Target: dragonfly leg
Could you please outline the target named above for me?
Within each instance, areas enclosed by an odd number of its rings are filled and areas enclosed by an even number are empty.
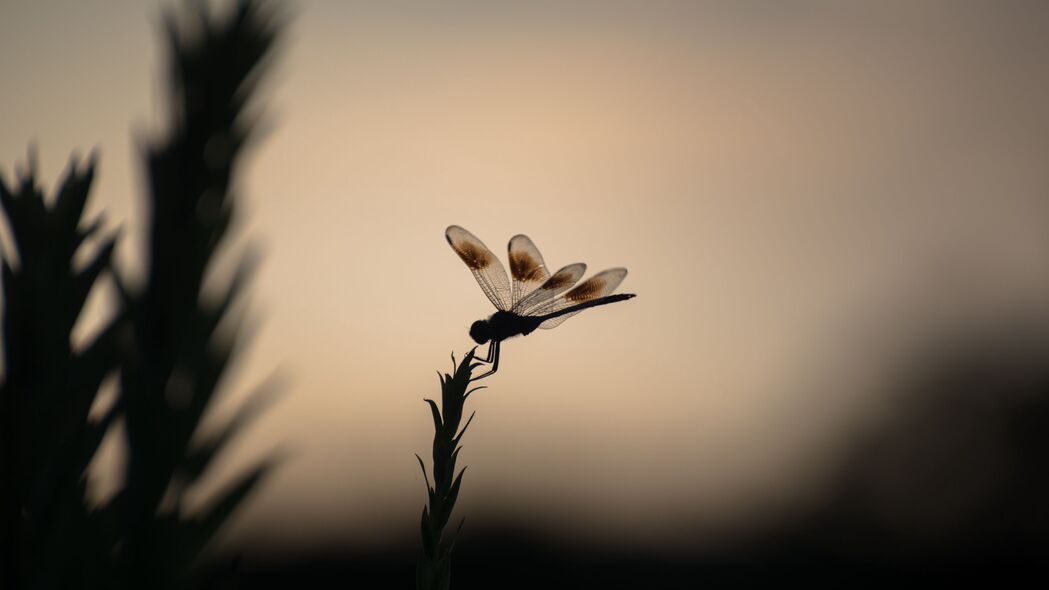
[[[497,371],[499,363],[500,342],[493,341],[490,345],[488,355],[489,359],[485,362],[490,362],[492,365],[491,369],[481,375],[472,378],[471,381],[476,381],[491,375]]]
[[[496,346],[496,342],[490,341],[486,354],[485,358],[474,357],[475,361],[488,364],[493,362],[495,353]]]

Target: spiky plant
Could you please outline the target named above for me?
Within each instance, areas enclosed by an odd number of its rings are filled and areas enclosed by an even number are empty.
[[[209,13],[204,2],[192,3],[190,19],[167,18],[171,124],[166,137],[151,144],[146,155],[149,214],[146,276],[141,288],[120,284],[127,320],[123,352],[120,395],[125,411],[125,429],[128,451],[124,489],[116,499],[122,518],[122,552],[129,588],[178,588],[190,585],[190,565],[214,533],[271,468],[267,459],[244,472],[200,514],[188,515],[181,504],[185,491],[196,485],[243,421],[236,418],[212,437],[202,439],[197,428],[220,390],[220,383],[237,345],[236,330],[220,330],[245,281],[247,268],[243,261],[228,287],[214,299],[203,291],[204,280],[233,218],[236,201],[233,188],[245,146],[257,126],[247,110],[281,26],[278,18],[259,1],[241,0],[224,20]]]
[[[102,382],[116,367],[116,318],[106,323],[89,342],[73,348],[73,330],[83,311],[85,302],[100,276],[109,266],[116,238],[113,234],[101,235],[99,249],[83,265],[74,265],[74,259],[87,238],[101,234],[101,218],[85,226],[82,221],[95,170],[94,156],[84,164],[74,155],[53,199],[47,199],[37,185],[35,155],[30,151],[28,166],[13,188],[0,175],[0,200],[15,249],[2,255],[3,297],[3,328],[5,373],[0,390],[0,492],[3,514],[3,560],[0,564],[8,588],[52,588],[94,584],[106,550],[96,518],[84,505],[85,472],[118,408],[114,406],[97,422],[87,419]]]
[[[417,566],[417,589],[422,590],[446,590],[450,587],[451,565],[451,554],[456,539],[465,519],[461,519],[454,535],[446,535],[445,531],[457,500],[465,468],[456,473],[456,462],[461,448],[459,444],[474,415],[472,414],[460,431],[460,426],[464,413],[465,402],[471,394],[484,386],[469,388],[472,371],[481,364],[473,362],[475,350],[470,350],[456,367],[454,355],[452,356],[453,374],[439,374],[442,392],[440,409],[433,399],[425,399],[430,408],[435,428],[432,452],[432,467],[433,481],[431,485],[423,459],[416,455],[423,472],[428,494],[428,504],[423,509],[421,523],[423,554]]]

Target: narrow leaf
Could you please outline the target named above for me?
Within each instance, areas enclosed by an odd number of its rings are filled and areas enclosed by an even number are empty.
[[[421,469],[424,476],[424,480],[426,484],[428,490],[432,489],[424,463],[420,456],[416,453],[415,455],[419,463]]]
[[[429,557],[433,558],[434,554],[433,529],[430,521],[428,508],[424,506],[421,521],[421,531],[425,555]]]
[[[435,427],[435,431],[439,432],[443,429],[443,424],[439,409],[434,401],[430,399],[423,400],[428,403],[430,407]]]
[[[453,443],[457,445],[465,433],[468,427],[472,421],[477,411],[473,411],[467,422],[463,427],[457,436],[453,437]]]

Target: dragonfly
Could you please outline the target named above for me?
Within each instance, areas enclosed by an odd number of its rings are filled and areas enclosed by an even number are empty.
[[[509,278],[502,263],[478,238],[460,226],[452,225],[446,229],[445,236],[451,247],[471,272],[484,293],[498,311],[487,318],[473,322],[469,334],[478,345],[488,344],[487,356],[479,361],[491,366],[486,373],[471,379],[475,381],[493,375],[498,370],[501,342],[515,336],[527,336],[538,328],[547,329],[553,328],[584,309],[631,299],[635,294],[612,294],[627,275],[627,269],[620,267],[607,269],[579,283],[586,270],[584,263],[569,264],[551,275],[538,249],[527,236],[520,234],[511,238],[508,244]]]

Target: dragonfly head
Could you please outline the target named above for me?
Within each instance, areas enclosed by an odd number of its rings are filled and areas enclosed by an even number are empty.
[[[470,335],[476,343],[482,345],[488,342],[491,338],[491,333],[489,324],[487,320],[478,320],[473,323],[470,329]]]

